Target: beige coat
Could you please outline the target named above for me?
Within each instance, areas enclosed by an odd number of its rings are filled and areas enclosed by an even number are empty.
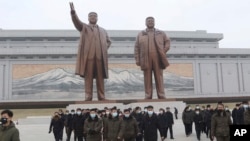
[[[71,14],[72,20],[76,28],[80,33],[80,39],[79,44],[77,57],[76,68],[75,73],[80,76],[83,77],[85,76],[85,72],[86,68],[87,60],[89,52],[89,48],[90,48],[94,38],[93,37],[94,35],[91,26],[80,21],[80,20],[76,14]],[[104,78],[108,78],[108,58],[107,51],[109,47],[111,44],[111,42],[106,31],[102,28],[98,26],[100,41],[102,54],[103,66],[104,73]]]
[[[135,49],[134,53],[136,62],[136,64],[140,66],[142,70],[146,70],[148,68],[149,60],[148,62],[149,55],[148,57],[149,50],[149,46],[148,41],[149,41],[147,32],[145,29],[138,34],[135,45]],[[166,57],[166,53],[170,48],[170,40],[167,36],[164,31],[161,31],[155,28],[154,39],[157,49],[157,51],[159,55],[160,65],[161,65],[161,69],[165,69],[169,65],[168,61]]]

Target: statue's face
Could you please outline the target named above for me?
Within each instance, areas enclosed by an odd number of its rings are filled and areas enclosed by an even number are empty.
[[[153,18],[150,18],[146,19],[146,26],[149,28],[154,28],[155,25],[154,20]]]
[[[96,24],[98,19],[97,14],[95,13],[90,13],[88,17],[89,23],[94,24]]]

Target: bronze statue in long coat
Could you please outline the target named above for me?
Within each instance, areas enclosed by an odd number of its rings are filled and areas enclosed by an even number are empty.
[[[110,38],[108,36],[107,32],[102,28],[96,24],[97,22],[97,13],[93,12],[90,12],[88,16],[89,24],[83,23],[78,17],[75,11],[73,3],[70,3],[72,20],[76,28],[80,33],[80,38],[77,57],[75,75],[79,75],[85,79],[85,100],[87,101],[91,101],[93,97],[93,79],[97,78],[96,79],[96,83],[97,89],[98,100],[105,100],[104,89],[104,79],[108,78],[108,56],[107,51],[109,47],[111,44]]]

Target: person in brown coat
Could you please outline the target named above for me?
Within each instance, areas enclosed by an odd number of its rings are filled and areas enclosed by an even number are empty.
[[[155,26],[154,21],[155,21],[153,17],[147,17],[146,20],[146,24],[147,28],[139,33],[136,40],[134,53],[135,55],[136,65],[140,66],[142,71],[144,72],[144,79],[145,95],[145,99],[152,99],[153,88],[152,83],[152,72],[154,75],[156,85],[157,95],[159,99],[165,99],[165,95],[163,81],[163,69],[164,69],[169,65],[168,61],[166,57],[166,52],[169,50],[170,46],[170,40],[164,32],[153,27]]]
[[[87,141],[101,141],[102,139],[102,135],[101,131],[102,133],[103,124],[102,120],[97,116],[96,109],[91,109],[90,112],[89,117],[85,120],[84,127],[84,135],[85,133],[87,137],[86,138]]]
[[[137,136],[139,132],[139,130],[136,119],[130,114],[130,110],[129,109],[125,109],[124,112],[124,114],[122,124],[123,130],[122,128],[123,137],[124,141],[135,141]]]
[[[98,100],[105,100],[104,89],[104,79],[108,78],[108,58],[107,51],[111,43],[111,42],[106,31],[95,23],[97,23],[97,13],[93,12],[90,12],[88,16],[89,24],[83,23],[78,17],[75,11],[73,3],[70,3],[72,20],[76,28],[80,33],[81,34],[80,39],[77,57],[76,68],[76,75],[79,75],[85,79],[85,100],[87,101],[91,101],[93,97],[93,79],[97,78],[96,79],[96,83],[97,89]]]

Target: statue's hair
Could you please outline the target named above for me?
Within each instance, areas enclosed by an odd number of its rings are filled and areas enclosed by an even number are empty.
[[[96,14],[97,16],[99,15],[95,12],[91,12],[87,15],[90,16],[90,14]]]
[[[146,22],[148,19],[153,19],[154,21],[154,17],[150,16],[146,18]]]

